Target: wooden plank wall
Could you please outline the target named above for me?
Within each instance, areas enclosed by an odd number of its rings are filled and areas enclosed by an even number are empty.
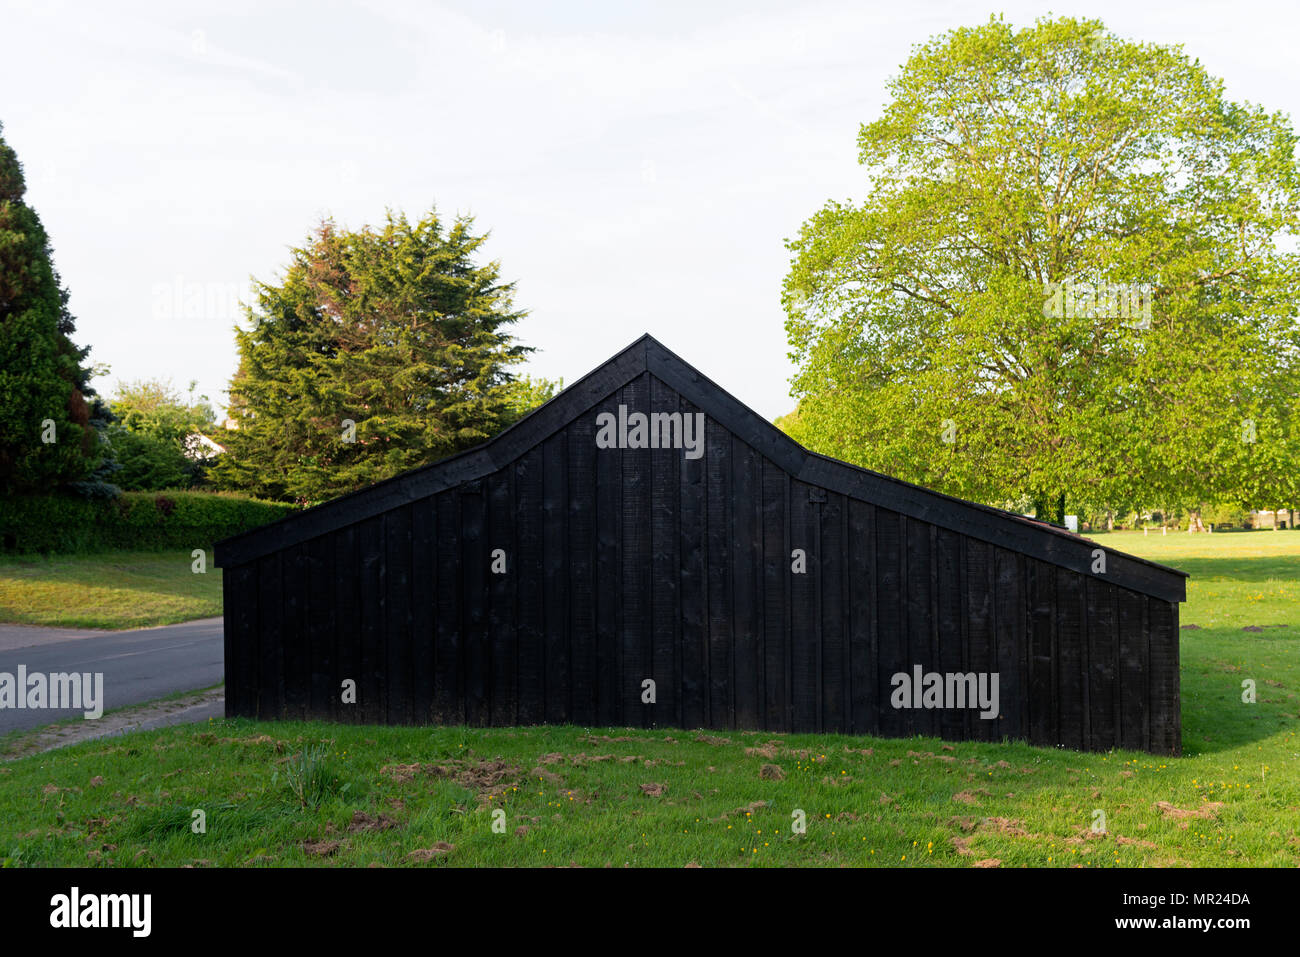
[[[948,739],[1016,739],[1089,751],[1120,747],[1175,754],[1180,750],[1178,606],[796,480],[739,437],[709,422],[704,457],[688,460],[681,450],[603,450],[594,446],[597,411],[699,411],[647,373],[496,473],[225,571],[227,714],[379,723],[580,724],[939,736]],[[894,709],[892,675],[925,671],[999,673],[1000,714],[986,721],[974,710]],[[794,549],[806,555],[806,573],[792,572]],[[355,703],[343,702],[343,681],[355,681]]]

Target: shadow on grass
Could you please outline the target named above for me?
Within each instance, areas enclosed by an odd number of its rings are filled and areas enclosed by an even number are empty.
[[[1294,581],[1300,578],[1300,558],[1293,556],[1229,557],[1218,558],[1196,557],[1161,559],[1161,563],[1188,573],[1195,581],[1244,581],[1257,582],[1273,580]]]
[[[1181,632],[1181,692],[1184,757],[1226,751],[1288,731],[1300,730],[1300,659],[1296,654],[1300,637],[1277,630],[1245,634],[1237,629],[1220,627]],[[1244,682],[1253,682],[1255,701],[1251,704],[1243,700]],[[1196,642],[1194,653],[1188,644]]]

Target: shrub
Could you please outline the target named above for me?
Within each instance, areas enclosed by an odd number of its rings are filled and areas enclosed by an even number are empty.
[[[161,550],[175,548],[208,548],[217,541],[282,518],[294,510],[292,505],[266,502],[234,494],[185,491],[169,491],[165,493],[129,492],[109,501],[59,495],[14,497],[0,501],[0,550],[11,553],[82,553],[109,550]]]

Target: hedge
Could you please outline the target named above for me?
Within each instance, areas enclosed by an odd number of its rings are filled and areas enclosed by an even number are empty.
[[[268,502],[234,494],[187,491],[127,492],[112,500],[94,500],[69,496],[14,497],[0,500],[0,551],[7,553],[81,553],[110,550],[160,550],[176,548],[210,548],[216,541],[281,518],[295,510],[293,505]]]

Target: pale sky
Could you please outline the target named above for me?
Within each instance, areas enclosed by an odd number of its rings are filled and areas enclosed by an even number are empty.
[[[95,386],[109,394],[118,380],[168,376],[182,389],[191,378],[220,407],[237,361],[232,327],[250,277],[273,279],[322,215],[351,228],[382,221],[386,206],[418,218],[434,203],[445,216],[471,212],[528,316],[514,330],[539,351],[522,371],[572,382],[648,331],[768,419],[790,410],[790,365],[779,295],[790,256],[782,243],[827,199],[860,200],[865,192],[855,135],[885,104],[885,85],[917,43],[956,26],[975,26],[997,12],[1018,29],[1047,14],[1093,16],[1124,38],[1182,46],[1225,82],[1228,96],[1298,116],[1295,3],[1093,2],[1087,4],[911,2],[523,2],[93,3],[0,0],[0,123],[27,172],[29,200],[46,224],[77,322],[76,341],[112,371]]]

